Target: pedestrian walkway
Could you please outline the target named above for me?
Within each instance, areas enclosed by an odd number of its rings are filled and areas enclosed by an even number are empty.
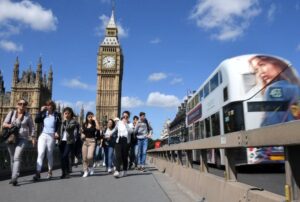
[[[18,178],[19,185],[14,187],[9,184],[9,180],[0,181],[0,201],[11,202],[61,202],[59,201],[68,202],[134,202],[147,201],[151,202],[156,201],[156,202],[183,201],[187,202],[193,200],[169,178],[152,167],[147,167],[147,172],[143,172],[132,170],[128,171],[128,176],[116,179],[111,175],[105,172],[103,167],[95,169],[95,174],[86,178],[83,178],[81,172],[82,167],[74,168],[70,179],[60,179],[61,171],[59,170],[54,171],[53,180],[46,180],[46,173],[42,173],[42,177],[41,181],[34,183],[32,180],[32,175]]]

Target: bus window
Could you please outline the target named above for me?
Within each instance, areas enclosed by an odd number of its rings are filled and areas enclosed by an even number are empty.
[[[218,87],[219,83],[219,79],[218,74],[217,72],[212,78],[210,81],[210,92],[211,92]]]
[[[199,122],[196,122],[195,125],[194,129],[195,139],[196,140],[200,138],[200,132],[199,128],[200,130],[199,126]]]
[[[202,139],[206,137],[205,134],[205,132],[204,121],[201,121],[199,126],[200,130],[199,128],[200,135],[200,139]]]
[[[219,112],[216,113],[211,116],[212,128],[212,135],[215,136],[220,135],[220,123]]]
[[[199,97],[200,103],[202,101],[204,97],[203,93],[203,89],[201,89],[199,93]]]
[[[223,81],[222,74],[223,73],[219,72],[219,83],[220,85]]]
[[[208,96],[209,92],[209,81],[204,87],[204,98]]]
[[[209,117],[205,119],[205,125],[206,133],[206,137],[210,137],[211,136],[210,121],[210,117]]]
[[[224,132],[227,133],[243,130],[244,130],[245,126],[244,125],[244,120],[243,103],[241,102],[235,102],[229,104],[223,108],[224,118]]]
[[[262,102],[248,102],[248,111],[251,112],[255,112],[266,111],[270,112],[279,111],[288,111],[289,107],[289,102],[287,101],[266,101]]]
[[[246,93],[253,88],[256,84],[256,77],[254,73],[245,73],[247,74],[243,74],[243,80],[244,88]]]
[[[195,103],[196,101],[195,106],[199,103],[199,94],[196,94],[195,99]]]
[[[228,100],[228,89],[226,86],[223,90],[223,100],[224,102]]]
[[[188,130],[189,136],[189,141],[195,140],[193,138],[193,126],[190,126]]]

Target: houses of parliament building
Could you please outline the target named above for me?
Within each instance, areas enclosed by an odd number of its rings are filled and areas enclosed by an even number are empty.
[[[17,104],[18,100],[22,98],[28,101],[28,109],[34,120],[36,115],[48,99],[49,101],[52,97],[53,73],[51,65],[47,77],[42,71],[42,61],[40,57],[37,66],[36,73],[30,67],[22,73],[20,78],[19,71],[19,60],[17,57],[13,68],[13,72],[11,88],[10,92],[5,92],[4,79],[0,69],[0,128],[2,128],[2,124],[5,118],[9,111],[15,109]]]

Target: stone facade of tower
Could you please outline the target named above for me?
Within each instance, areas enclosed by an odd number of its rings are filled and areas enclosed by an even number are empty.
[[[98,120],[102,123],[107,120],[111,118],[120,117],[121,103],[122,82],[123,72],[123,56],[121,47],[118,38],[118,30],[115,22],[114,15],[114,11],[113,11],[109,22],[106,28],[106,32],[105,37],[103,41],[99,47],[97,58],[97,86],[96,109],[96,116]]]
[[[39,111],[42,105],[44,105],[46,101],[51,99],[52,95],[53,75],[52,68],[51,66],[47,76],[42,74],[42,62],[40,57],[38,64],[36,72],[32,71],[31,67],[27,70],[22,72],[21,78],[19,75],[19,61],[17,57],[13,70],[13,75],[11,88],[11,92],[5,92],[3,76],[0,71],[0,128],[2,128],[2,124],[8,112],[16,107],[18,100],[22,98],[28,101],[28,105],[27,107],[33,118],[34,119],[36,115]]]

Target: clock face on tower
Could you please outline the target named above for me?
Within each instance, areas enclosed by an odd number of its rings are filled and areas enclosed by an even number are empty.
[[[104,68],[110,68],[114,67],[115,63],[115,58],[112,56],[105,56],[103,59],[102,63]]]

